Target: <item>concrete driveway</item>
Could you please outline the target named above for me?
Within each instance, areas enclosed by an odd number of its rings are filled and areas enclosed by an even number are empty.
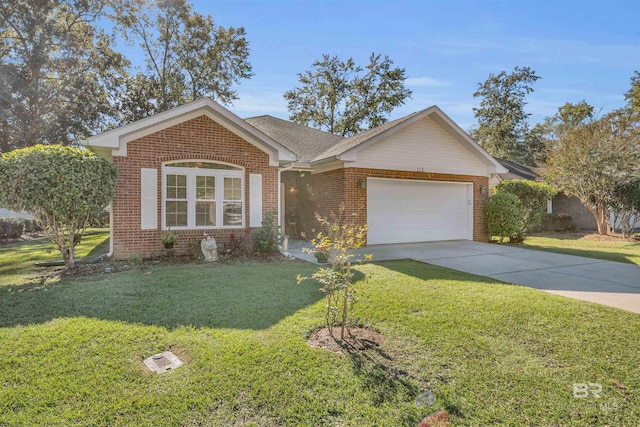
[[[358,252],[373,254],[373,261],[410,259],[477,275],[489,277],[505,282],[523,285],[559,295],[597,303],[633,312],[640,313],[640,267],[635,265],[507,246],[469,241],[437,242],[383,245],[370,246]],[[314,262],[313,256],[302,251],[300,245],[290,247],[290,251],[294,256]]]

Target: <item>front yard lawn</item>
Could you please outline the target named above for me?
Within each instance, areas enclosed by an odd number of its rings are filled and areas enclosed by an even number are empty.
[[[61,260],[62,256],[48,237],[41,237],[33,240],[27,240],[16,243],[6,244],[0,244],[0,286],[12,284],[20,284],[32,281],[34,275],[46,273],[46,269],[34,266],[36,262]],[[88,229],[80,243],[76,248],[76,258],[80,259],[84,257],[90,258],[109,253],[109,229]]]
[[[324,300],[315,282],[296,283],[297,274],[310,275],[315,267],[300,261],[263,264],[144,266],[125,272],[66,279],[50,284],[33,283],[0,286],[0,425],[100,426],[215,425],[271,425],[415,426],[422,418],[439,409],[449,410],[453,426],[506,425],[564,426],[635,425],[640,417],[640,315],[629,313],[411,261],[396,261],[358,266],[360,272],[373,275],[369,282],[358,282],[356,314],[361,324],[372,326],[386,338],[380,348],[359,354],[341,355],[308,347],[306,337],[322,323]],[[169,349],[187,363],[161,376],[148,372],[141,363],[144,357]],[[417,407],[415,398],[427,391],[436,395],[435,404]],[[600,399],[592,395],[601,386]]]
[[[640,265],[640,241],[609,236],[598,236],[597,234],[577,233],[567,233],[559,234],[549,233],[547,234],[539,234],[528,236],[521,246],[534,249],[613,261],[622,262]]]

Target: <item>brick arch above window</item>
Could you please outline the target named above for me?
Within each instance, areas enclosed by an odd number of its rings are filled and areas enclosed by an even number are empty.
[[[179,162],[195,161],[226,164],[243,168],[246,170],[252,166],[248,162],[240,161],[236,159],[230,159],[226,156],[210,155],[201,155],[196,158],[192,156],[187,156],[176,155],[172,156],[159,156],[158,160],[163,166],[170,163]]]

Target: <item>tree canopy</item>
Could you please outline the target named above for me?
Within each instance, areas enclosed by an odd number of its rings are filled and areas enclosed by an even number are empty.
[[[636,70],[631,79],[631,87],[628,92],[625,93],[625,98],[628,102],[629,106],[637,112],[640,113],[640,72]]]
[[[387,122],[387,114],[410,98],[412,92],[404,86],[405,77],[405,68],[393,68],[393,61],[387,56],[372,53],[369,59],[369,64],[363,67],[356,64],[352,57],[343,62],[336,56],[323,55],[322,60],[316,60],[312,65],[312,69],[297,75],[301,86],[285,92],[284,96],[287,101],[291,120],[297,123],[317,128],[337,135],[350,136]]]
[[[96,27],[97,20],[103,15],[107,0],[58,0],[42,1],[16,0],[0,4],[0,153],[41,143],[56,143],[71,144],[103,127],[114,114],[113,105],[110,101],[110,89],[118,85],[127,62],[123,55],[113,50],[110,37]]]
[[[125,90],[118,98],[122,113],[121,122],[133,121],[196,99],[205,95],[227,104],[239,97],[234,89],[232,85],[252,76],[252,67],[248,60],[249,49],[244,28],[225,28],[216,26],[212,17],[196,13],[186,0],[129,0],[117,3],[112,17],[125,40],[131,44],[137,43],[144,53],[146,67],[140,69],[126,81]]]
[[[530,138],[530,127],[528,121],[529,114],[525,112],[526,96],[534,91],[532,85],[540,78],[533,69],[526,67],[515,67],[511,73],[502,71],[496,75],[490,74],[487,80],[483,83],[479,83],[477,91],[472,95],[476,98],[480,98],[480,108],[473,108],[479,124],[469,133],[486,150],[494,156],[529,165],[535,165],[536,152],[541,148],[535,146],[535,139]]]
[[[248,60],[249,50],[244,28],[225,28],[216,26],[212,18],[195,12],[188,0],[130,0],[115,2],[108,0],[58,0],[42,1],[16,0],[0,4],[0,153],[37,144],[60,144],[72,145],[92,134],[162,111],[206,95],[226,104],[238,98],[233,85],[252,76],[252,67]],[[141,47],[146,63],[144,67],[132,68],[130,61],[117,48],[117,33],[127,41]],[[100,27],[108,28],[112,23],[114,33],[108,34]]]
[[[588,208],[596,220],[599,234],[608,234],[608,209],[609,199],[617,187],[640,176],[640,122],[637,115],[628,109],[621,109],[608,114],[598,119],[589,119],[569,128],[556,139],[548,142],[546,171],[542,174],[550,184],[569,195],[576,196],[584,206]]]
[[[75,264],[74,248],[83,233],[88,222],[102,213],[111,200],[114,193],[115,179],[115,167],[107,161],[84,149],[58,145],[37,145],[32,147],[15,150],[0,156],[0,179],[5,185],[0,186],[0,206],[16,210],[24,210],[32,214],[60,251],[68,268],[73,268]]]

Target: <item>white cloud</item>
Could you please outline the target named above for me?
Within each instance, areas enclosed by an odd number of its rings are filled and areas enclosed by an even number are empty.
[[[422,77],[411,77],[406,79],[404,83],[408,86],[433,87],[442,87],[450,85],[448,82],[429,77],[424,76]]]

